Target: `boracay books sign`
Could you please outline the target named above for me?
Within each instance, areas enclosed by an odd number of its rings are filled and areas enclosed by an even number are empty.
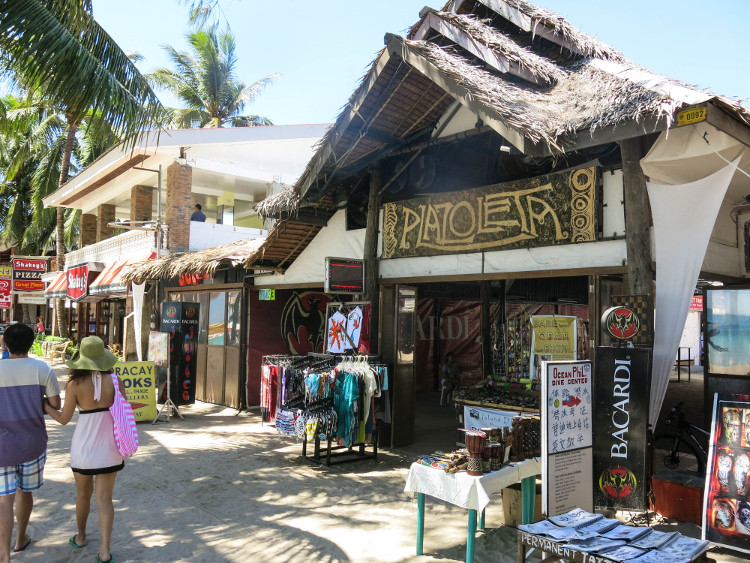
[[[383,259],[536,247],[594,241],[596,236],[596,195],[598,168],[585,167],[546,175],[540,177],[433,195],[384,205]]]
[[[542,511],[549,516],[559,515],[578,507],[593,512],[593,493],[591,488],[593,460],[592,449],[593,422],[592,387],[592,367],[590,361],[551,361],[542,363],[542,397],[546,397],[546,403],[542,405]]]

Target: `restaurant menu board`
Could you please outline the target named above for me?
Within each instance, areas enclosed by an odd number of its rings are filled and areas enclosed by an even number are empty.
[[[750,553],[750,395],[715,394],[714,402],[703,512],[702,538],[730,548]]]
[[[535,357],[539,357],[543,360],[550,361],[575,361],[577,357],[577,330],[576,325],[577,317],[573,316],[549,315],[536,315],[530,317],[532,330],[530,362],[531,370],[531,377],[535,379],[541,376],[533,368],[542,363],[535,361]]]
[[[546,401],[541,408],[542,424],[542,511],[550,517],[565,513],[577,507],[593,511],[593,492],[591,488],[593,459],[592,454],[593,429],[592,408],[592,366],[590,361],[577,361],[573,362],[551,361],[542,363],[542,396]]]
[[[595,430],[593,438],[594,466],[594,500],[596,508],[643,511],[648,509],[647,425],[651,377],[651,350],[646,348],[612,347],[596,347],[596,368],[594,394],[595,414],[593,422]]]

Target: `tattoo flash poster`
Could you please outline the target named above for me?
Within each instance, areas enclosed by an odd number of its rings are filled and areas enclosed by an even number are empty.
[[[715,394],[703,510],[703,538],[730,548],[750,553],[750,395]]]

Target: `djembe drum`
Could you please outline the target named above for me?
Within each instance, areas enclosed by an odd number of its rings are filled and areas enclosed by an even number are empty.
[[[469,455],[467,470],[467,474],[473,476],[483,476],[482,462],[482,458],[485,442],[485,435],[483,432],[475,430],[467,430],[465,434],[466,447]]]

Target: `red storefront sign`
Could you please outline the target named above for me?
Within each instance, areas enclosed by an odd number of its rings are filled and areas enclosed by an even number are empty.
[[[12,303],[11,298],[11,269],[7,266],[0,266],[0,308],[10,308]]]
[[[80,300],[88,295],[88,289],[89,267],[86,263],[83,265],[74,267],[69,269],[67,273],[67,279],[68,283],[66,296],[70,299],[76,301]]]
[[[692,299],[689,310],[692,311],[703,311],[703,296],[693,296]]]
[[[14,258],[11,260],[12,272],[12,290],[20,292],[44,292],[44,283],[41,277],[47,270],[47,260],[34,258]]]

